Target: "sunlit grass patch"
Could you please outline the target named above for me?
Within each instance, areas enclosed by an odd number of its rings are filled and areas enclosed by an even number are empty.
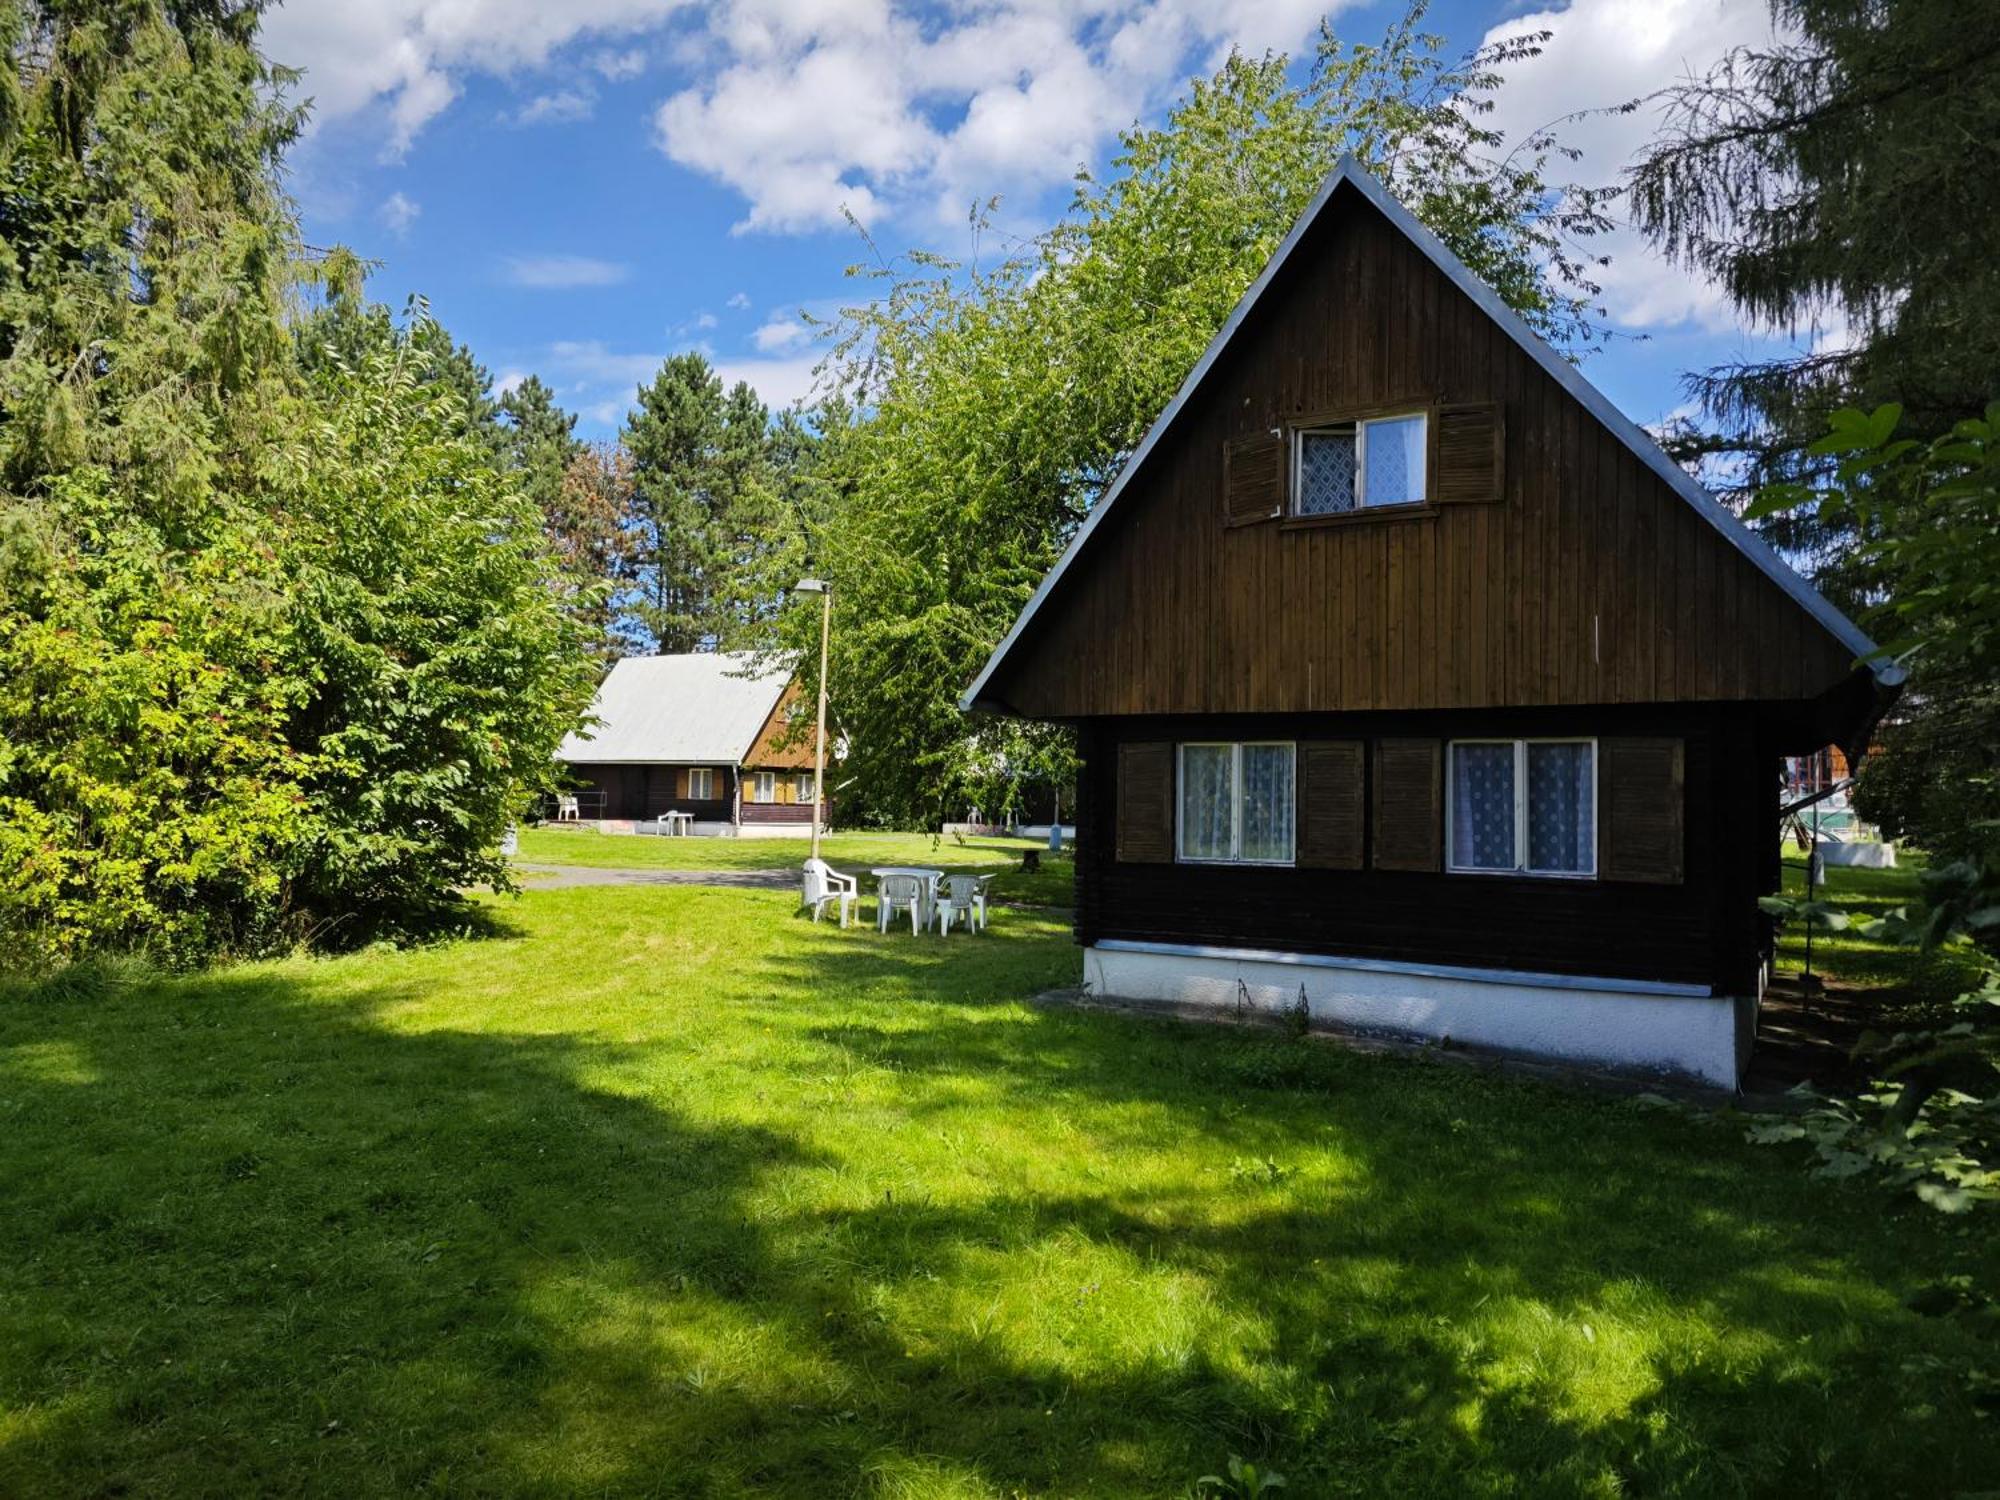
[[[1903,1299],[1948,1275],[1993,1285],[1994,1251],[1863,1187],[1812,1182],[1722,1121],[1251,1030],[1152,1022],[1026,1004],[1079,966],[1059,919],[1012,909],[983,938],[945,941],[804,922],[784,893],[617,887],[547,891],[495,905],[497,936],[0,1005],[0,1494],[1179,1495],[1238,1453],[1288,1476],[1290,1495],[1952,1493],[1995,1471],[1995,1439],[1968,1394],[1993,1342],[1973,1320],[1915,1313]]]
[[[822,856],[842,872],[860,877],[862,891],[872,897],[875,881],[867,872],[876,866],[911,865],[994,876],[993,893],[995,900],[1067,907],[1073,900],[1073,851],[1051,852],[1045,842],[999,836],[882,832],[833,833],[822,840]],[[601,833],[590,827],[549,825],[521,830],[518,857],[522,863],[602,868],[796,872],[811,850],[809,839],[748,837],[726,838],[664,837]],[[1035,873],[1023,870],[1023,855],[1033,852],[1041,865]]]

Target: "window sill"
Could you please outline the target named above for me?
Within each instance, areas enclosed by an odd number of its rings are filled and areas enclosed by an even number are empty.
[[[1516,868],[1492,869],[1447,866],[1444,872],[1449,875],[1539,881],[1589,882],[1599,879],[1595,871],[1539,871]]]
[[[1291,869],[1297,867],[1296,858],[1283,860],[1259,860],[1223,858],[1209,859],[1177,855],[1175,861],[1177,865],[1201,868]]]
[[[1394,521],[1435,520],[1440,512],[1436,503],[1426,502],[1419,504],[1406,504],[1365,507],[1350,511],[1324,515],[1307,516],[1289,515],[1282,517],[1279,524],[1282,530],[1307,530]]]

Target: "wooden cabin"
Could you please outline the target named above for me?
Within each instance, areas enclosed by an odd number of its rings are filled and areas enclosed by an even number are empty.
[[[592,727],[568,737],[557,754],[571,772],[580,819],[623,832],[672,812],[687,813],[695,834],[729,836],[745,834],[808,836],[813,822],[814,750],[811,735],[793,731],[800,690],[789,672],[760,665],[753,656],[733,652],[623,658],[602,683],[591,711]]]
[[[1076,931],[1093,991],[1142,1000],[1309,1008],[1319,1023],[1734,1085],[1746,1061],[1773,943],[1756,898],[1778,885],[1780,757],[1837,742],[1855,752],[1900,674],[1867,664],[1873,645],[1595,390],[1363,170],[1348,161],[1333,174],[1147,434],[962,699],[962,707],[1073,724],[1080,748]]]

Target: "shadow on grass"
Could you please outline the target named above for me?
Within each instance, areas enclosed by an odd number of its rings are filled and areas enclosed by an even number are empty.
[[[342,982],[307,964],[161,986],[96,1007],[12,1007],[0,1019],[0,1493],[1172,1494],[1234,1450],[1270,1459],[1300,1493],[1932,1493],[1990,1475],[1991,1452],[1944,1371],[1913,1376],[1898,1363],[1935,1334],[1881,1287],[1910,1277],[1913,1238],[1786,1176],[1745,1172],[1713,1127],[1542,1089],[1246,1035],[1017,1007],[1023,961],[1003,935],[960,946],[831,934],[745,955],[740,984],[792,1032],[789,1047],[717,1075],[664,1067],[682,1050],[749,1046],[758,1028],[718,997],[712,1035],[619,1041],[600,1033],[447,1029],[420,978]],[[851,1124],[834,1130],[788,1102],[817,1079],[851,1092]],[[730,1116],[709,1093],[718,1086],[774,1095],[761,1120]],[[954,1139],[970,1175],[925,1181],[938,1139]]]

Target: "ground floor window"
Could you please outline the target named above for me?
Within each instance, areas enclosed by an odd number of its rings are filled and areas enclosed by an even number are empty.
[[[714,795],[713,780],[713,769],[705,767],[695,767],[688,771],[688,797],[692,800],[713,800]]]
[[[1587,877],[1596,873],[1596,748],[1594,740],[1513,739],[1451,743],[1447,781],[1447,836],[1453,871]]]
[[[776,799],[776,784],[774,772],[755,772],[751,781],[751,801],[760,804],[774,803]]]
[[[802,771],[795,773],[794,800],[800,804],[811,804],[814,800],[814,774],[809,772]]]
[[[1259,743],[1190,743],[1179,746],[1178,853],[1186,861],[1290,864],[1294,857],[1295,791],[1294,746],[1288,742]]]

